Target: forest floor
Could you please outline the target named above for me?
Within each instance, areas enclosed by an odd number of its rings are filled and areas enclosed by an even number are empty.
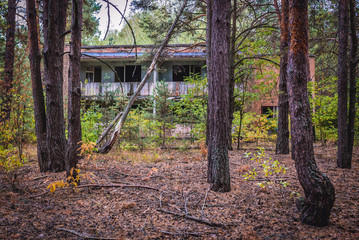
[[[77,188],[65,187],[57,187],[52,194],[46,186],[65,179],[65,173],[42,173],[38,172],[34,146],[28,146],[26,150],[30,160],[12,176],[0,171],[0,239],[359,239],[359,152],[356,148],[351,170],[336,169],[336,147],[316,145],[315,150],[316,160],[321,170],[330,178],[336,189],[336,201],[331,213],[329,227],[314,227],[302,224],[295,206],[295,201],[299,194],[303,197],[303,192],[296,178],[294,164],[289,155],[277,156],[269,149],[265,150],[266,156],[260,158],[262,163],[271,157],[287,167],[286,173],[274,174],[266,178],[259,163],[245,156],[248,152],[256,153],[255,146],[248,146],[252,150],[230,151],[231,190],[228,194],[208,191],[209,185],[206,181],[207,166],[203,149],[181,150],[164,150],[137,152],[115,152],[105,155],[95,155],[90,159],[84,159],[80,161],[81,187]],[[255,180],[245,180],[242,175],[255,168],[258,175]],[[263,188],[258,184],[263,183],[263,179],[275,182]],[[285,187],[279,182],[282,180],[290,184]]]

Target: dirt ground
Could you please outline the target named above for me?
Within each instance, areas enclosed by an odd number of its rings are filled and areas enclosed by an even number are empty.
[[[265,177],[260,164],[247,158],[245,152],[256,152],[252,146],[248,150],[230,151],[231,193],[219,193],[208,191],[209,185],[206,181],[206,170],[207,166],[203,150],[163,150],[132,153],[128,152],[114,152],[110,154],[93,156],[95,159],[83,159],[80,164],[81,188],[57,187],[52,194],[47,187],[51,183],[65,179],[65,173],[42,173],[38,172],[34,146],[29,146],[26,151],[31,160],[16,172],[16,177],[0,172],[0,239],[359,239],[359,152],[356,148],[351,171],[336,168],[336,146],[315,146],[316,160],[321,170],[330,178],[336,189],[336,200],[331,215],[329,226],[320,228],[301,224],[295,205],[295,200],[299,194],[304,196],[297,180],[293,162],[289,155],[277,156],[269,149],[265,150],[266,156],[261,158],[268,161],[271,157],[287,167],[286,174],[271,175],[265,179],[275,182],[264,188],[258,185]],[[255,168],[258,175],[255,180],[245,180],[242,175]],[[282,180],[291,185],[284,187],[278,182]]]

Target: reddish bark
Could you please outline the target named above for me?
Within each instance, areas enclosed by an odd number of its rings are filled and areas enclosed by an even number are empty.
[[[310,115],[310,109],[307,88],[308,33],[308,4],[307,0],[290,0],[290,31],[291,37],[288,61],[288,90],[292,139],[292,143],[295,147],[293,149],[293,156],[299,181],[305,193],[305,199],[298,202],[298,207],[301,212],[300,220],[304,223],[317,226],[326,226],[329,222],[330,211],[333,206],[335,198],[335,190],[329,179],[325,174],[321,173],[316,164],[314,157],[312,126]]]
[[[72,6],[72,21],[71,32],[70,55],[69,83],[68,84],[69,88],[68,113],[68,154],[66,164],[66,168],[67,176],[70,176],[71,169],[75,168],[78,162],[80,150],[81,132],[81,121],[80,117],[81,101],[80,67],[81,51],[81,39],[82,17],[82,8],[83,4],[82,0],[74,0]],[[72,177],[76,178],[77,171],[72,171]]]
[[[27,20],[28,24],[29,54],[30,66],[31,72],[32,90],[34,105],[35,128],[37,140],[37,150],[38,164],[41,172],[46,171],[47,154],[46,139],[46,119],[45,106],[42,83],[41,72],[41,56],[39,48],[38,38],[37,17],[37,12],[35,2],[35,0],[26,0]]]
[[[281,31],[280,46],[281,57],[280,64],[279,94],[278,105],[278,129],[276,147],[276,154],[289,154],[289,127],[288,120],[289,108],[287,90],[287,74],[288,54],[288,50],[290,38],[289,29],[289,5],[288,0],[282,0],[281,3],[280,26]]]
[[[0,94],[1,92],[0,101],[0,122],[4,122],[10,118],[12,94],[11,91],[13,87],[14,60],[15,35],[15,27],[16,5],[16,0],[8,0],[8,9],[6,17],[6,42],[5,47],[4,66],[3,79],[0,83],[1,83],[0,88],[1,86]]]
[[[337,164],[338,168],[351,168],[351,162],[349,158],[348,137],[348,118],[347,114],[348,108],[347,106],[348,102],[348,58],[347,54],[348,50],[349,17],[348,19],[349,4],[349,0],[339,0],[339,8],[338,31],[339,38],[338,55],[338,68],[337,72],[338,78],[338,141]]]
[[[230,177],[229,170],[228,147],[228,130],[229,108],[229,48],[230,26],[231,4],[230,0],[224,0],[220,1],[213,1],[210,5],[209,12],[213,12],[210,20],[211,26],[210,37],[211,41],[210,52],[210,75],[208,79],[209,84],[208,89],[208,93],[209,97],[208,104],[210,123],[209,128],[208,151],[208,180],[212,185],[212,191],[226,192],[230,191]]]

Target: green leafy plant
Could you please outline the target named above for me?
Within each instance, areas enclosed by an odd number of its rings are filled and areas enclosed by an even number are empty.
[[[91,107],[91,108],[84,112],[81,117],[82,138],[83,142],[96,142],[101,133],[101,123],[102,113],[98,112],[95,108]]]
[[[208,98],[207,87],[207,78],[202,78],[199,74],[195,74],[190,76],[185,79],[186,82],[189,86],[187,94],[181,95],[181,100],[174,103],[173,106],[173,110],[176,118],[175,119],[176,123],[185,125],[190,127],[190,138],[192,143],[196,140],[200,141],[199,142],[204,140],[206,136],[206,127],[207,105]]]
[[[241,137],[242,137],[241,141],[247,142],[264,141],[274,141],[276,138],[276,129],[277,125],[276,118],[269,118],[265,115],[258,115],[254,113],[246,113],[241,121],[240,111],[234,112],[234,119],[233,124],[236,130],[234,133],[236,133],[241,124]],[[233,137],[237,137],[236,135]]]
[[[282,187],[288,187],[289,183],[280,178],[286,173],[286,167],[277,160],[274,160],[269,156],[265,153],[264,148],[260,148],[258,152],[252,153],[251,152],[245,153],[245,158],[248,158],[252,161],[257,162],[260,166],[260,170],[258,171],[254,168],[241,176],[246,180],[253,180],[257,179],[259,172],[264,180],[257,184],[262,188],[266,188],[274,183],[278,183]]]

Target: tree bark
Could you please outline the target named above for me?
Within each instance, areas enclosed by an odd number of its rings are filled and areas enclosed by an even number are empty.
[[[16,5],[16,0],[8,0],[8,9],[6,17],[6,40],[5,49],[4,64],[3,81],[0,81],[0,88],[1,86],[0,93],[1,93],[0,100],[0,123],[6,121],[10,118],[12,94],[11,91],[13,87],[14,62],[15,35],[15,27]]]
[[[211,123],[209,126],[208,153],[208,180],[212,185],[211,190],[221,192],[226,192],[230,191],[230,175],[229,170],[228,147],[229,91],[229,50],[230,26],[231,4],[231,0],[223,0],[221,1],[213,1],[211,5],[212,9],[211,26],[211,31],[210,64],[210,73],[208,91],[209,101],[208,99],[209,116]]]
[[[348,100],[348,58],[347,54],[348,50],[348,38],[349,20],[348,16],[349,6],[349,0],[339,0],[339,8],[338,31],[339,38],[338,55],[338,68],[337,72],[338,78],[338,140],[337,163],[338,168],[351,168],[351,162],[349,158],[348,137],[348,122],[347,124],[348,117],[347,113],[348,107],[347,108]]]
[[[72,172],[72,177],[76,180],[77,171],[71,170],[76,168],[79,159],[81,136],[81,121],[80,117],[81,101],[80,67],[81,51],[81,40],[82,18],[82,12],[83,0],[73,0],[72,7],[72,22],[71,31],[70,54],[69,56],[70,60],[69,79],[68,86],[69,86],[68,93],[69,98],[68,101],[68,153],[66,164],[66,171],[68,178]]]
[[[333,206],[335,198],[335,190],[329,179],[325,174],[321,173],[316,164],[314,156],[312,128],[307,88],[307,75],[308,37],[308,4],[307,0],[290,0],[290,31],[291,37],[288,61],[288,88],[292,138],[292,142],[295,146],[293,154],[297,173],[299,181],[305,193],[305,199],[298,202],[297,206],[301,212],[300,220],[304,223],[316,226],[326,226],[329,222],[330,211]]]
[[[288,50],[290,38],[289,29],[289,5],[288,0],[282,0],[281,2],[280,27],[281,31],[280,44],[280,50],[281,54],[280,67],[279,91],[278,108],[278,129],[276,147],[276,154],[289,154],[289,127],[288,120],[289,108],[287,90],[287,74],[288,54]]]
[[[46,124],[47,134],[46,138],[48,153],[48,160],[46,170],[56,172],[65,170],[66,146],[67,144],[65,136],[65,125],[63,105],[63,59],[62,55],[64,48],[64,36],[66,21],[67,0],[58,1],[44,0],[43,5],[43,24],[44,46],[43,55],[44,53],[44,78],[46,94],[46,103],[47,119]]]
[[[207,80],[208,88],[212,88],[210,86],[212,82],[210,79],[211,79],[211,60],[210,62],[211,54],[211,42],[212,22],[211,24],[212,16],[212,0],[207,0],[207,19],[206,40],[206,54],[207,74]],[[207,106],[206,127],[206,146],[208,146],[210,136],[210,132],[209,130],[211,127],[211,108],[210,110],[208,103]],[[211,164],[210,162],[207,164]]]
[[[356,89],[357,59],[358,43],[358,39],[356,31],[355,14],[355,0],[350,0],[350,35],[351,39],[350,52],[350,59],[349,82],[349,104],[348,127],[348,143],[349,161],[352,162],[352,157],[354,141],[354,131],[355,115],[356,111],[355,107],[356,101]]]
[[[232,131],[232,125],[234,118],[234,112],[235,100],[234,96],[235,80],[235,61],[236,35],[237,29],[236,25],[237,19],[237,0],[233,0],[232,21],[231,31],[231,35],[229,43],[230,47],[229,58],[230,56],[229,77],[229,115],[228,122],[229,120],[228,126],[229,130],[228,131],[228,148],[229,150],[233,150]]]
[[[26,3],[27,16],[28,28],[29,50],[29,58],[31,74],[32,90],[33,100],[34,104],[34,108],[35,128],[37,140],[37,155],[39,168],[42,173],[47,170],[46,164],[48,160],[47,156],[46,137],[46,119],[45,106],[42,83],[41,72],[41,57],[38,40],[37,15],[35,0],[27,0]]]

